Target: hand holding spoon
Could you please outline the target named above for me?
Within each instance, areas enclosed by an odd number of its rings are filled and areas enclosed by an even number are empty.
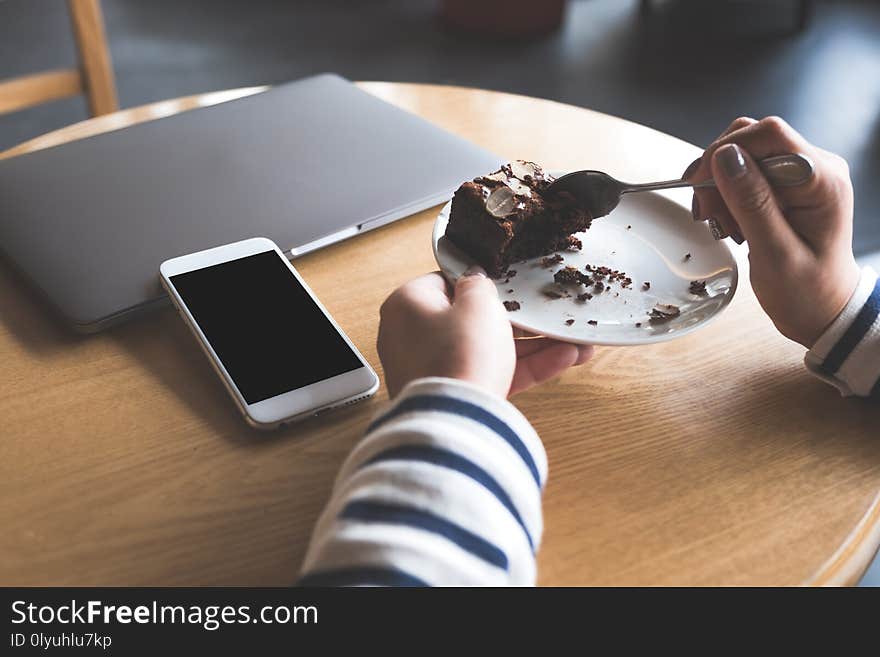
[[[716,186],[713,178],[696,184],[680,179],[649,183],[635,184],[621,182],[600,171],[586,170],[567,174],[555,180],[547,189],[547,193],[562,191],[569,192],[594,218],[607,215],[619,204],[621,196],[626,193],[685,187],[703,188]],[[809,180],[813,174],[813,162],[804,154],[788,154],[762,159],[758,163],[763,173],[772,186],[779,187],[799,185]]]

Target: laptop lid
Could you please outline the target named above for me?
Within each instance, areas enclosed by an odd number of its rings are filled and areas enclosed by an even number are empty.
[[[168,258],[255,236],[269,237],[293,257],[446,201],[462,181],[494,170],[502,159],[370,94],[338,76],[325,74],[282,85],[258,94],[0,161],[0,249],[35,283],[76,330],[96,331],[166,300],[157,280],[158,265]]]

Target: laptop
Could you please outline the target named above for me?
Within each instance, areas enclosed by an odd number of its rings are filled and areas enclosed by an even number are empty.
[[[156,277],[159,264],[168,258],[256,236],[269,237],[292,258],[447,201],[461,182],[498,168],[502,158],[369,94],[337,75],[324,74],[277,86],[265,92],[0,161],[0,251],[39,288],[70,326],[80,332],[95,332],[167,302]]]

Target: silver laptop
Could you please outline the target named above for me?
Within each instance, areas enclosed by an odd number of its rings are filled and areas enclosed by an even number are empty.
[[[157,277],[158,265],[168,258],[255,236],[267,236],[294,257],[444,202],[462,181],[496,169],[501,158],[362,91],[344,79],[329,73],[289,83],[259,94],[0,161],[0,250],[44,293],[70,325],[81,332],[93,332],[165,302]]]

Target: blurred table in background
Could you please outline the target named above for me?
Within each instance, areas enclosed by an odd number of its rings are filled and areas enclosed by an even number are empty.
[[[674,342],[633,348],[599,348],[592,363],[513,399],[532,421],[547,446],[551,472],[544,500],[546,533],[539,556],[540,584],[565,585],[853,583],[858,579],[880,542],[880,407],[874,402],[842,398],[802,369],[802,349],[781,337],[761,311],[744,275],[732,305],[711,326]],[[0,261],[0,354],[5,382],[0,389],[0,583],[8,585],[282,585],[295,581],[313,525],[328,496],[337,469],[385,398],[384,389],[373,401],[267,435],[247,428],[186,328],[171,308],[90,338],[68,334],[5,261]],[[700,151],[696,147],[645,127],[588,110],[532,98],[465,88],[374,82],[361,87],[508,158],[533,159],[550,169],[599,168],[630,181],[662,179],[681,171]],[[375,347],[379,305],[389,292],[412,276],[435,269],[430,239],[437,208],[298,259],[295,264],[343,328],[381,373]],[[16,154],[261,90],[253,88],[166,102],[86,121],[12,149]]]

